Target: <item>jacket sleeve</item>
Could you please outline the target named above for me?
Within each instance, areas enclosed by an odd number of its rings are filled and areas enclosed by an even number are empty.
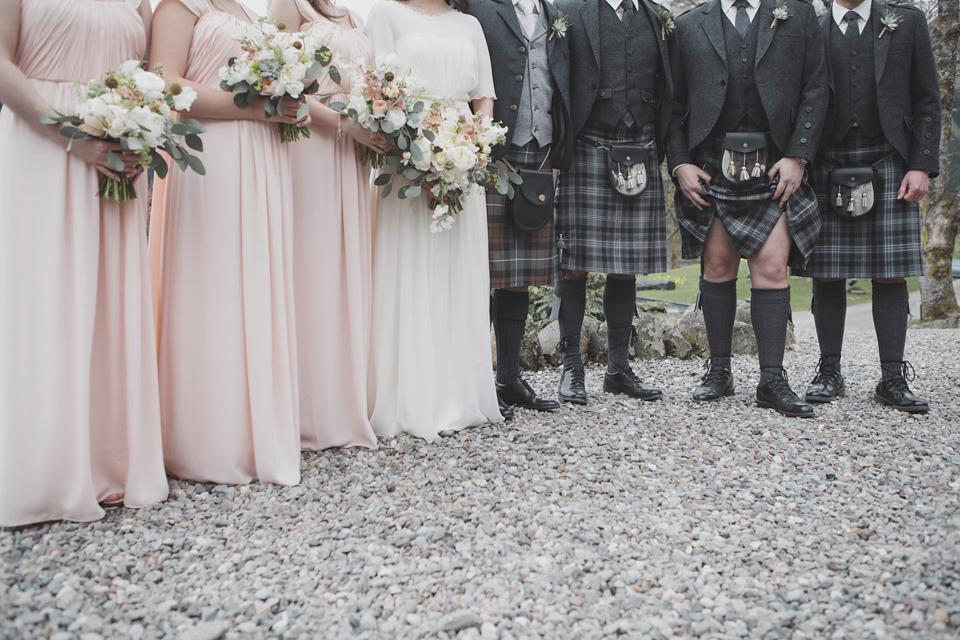
[[[828,107],[829,93],[824,44],[819,23],[811,5],[803,4],[809,10],[804,11],[806,23],[805,30],[807,37],[801,83],[800,101],[794,126],[784,156],[804,158],[809,162],[813,162],[817,151]]]
[[[912,107],[912,122],[909,170],[924,170],[934,177],[939,174],[939,159],[941,128],[940,92],[939,81],[929,30],[921,13],[914,22],[912,65],[910,76]]]
[[[670,65],[673,88],[673,98],[670,118],[666,134],[666,154],[667,168],[671,175],[676,167],[682,164],[691,162],[690,150],[687,141],[687,127],[690,110],[688,104],[689,96],[686,84],[681,53],[683,37],[683,30],[678,26],[676,30],[674,40],[669,48]]]

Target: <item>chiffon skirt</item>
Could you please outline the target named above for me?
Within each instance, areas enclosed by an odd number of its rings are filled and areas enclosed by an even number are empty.
[[[148,185],[143,177],[136,182],[139,198],[120,205],[97,198],[99,175],[92,167],[64,152],[62,147],[34,132],[27,124],[7,108],[0,111],[0,525],[13,526],[52,520],[93,521],[105,515],[98,502],[112,494],[124,494],[126,507],[140,507],[165,500],[168,491],[162,458],[159,405],[145,229]],[[73,83],[33,81],[35,86],[51,104],[72,104],[75,100]]]

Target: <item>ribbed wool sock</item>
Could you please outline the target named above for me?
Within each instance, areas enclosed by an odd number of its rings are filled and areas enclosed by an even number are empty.
[[[493,324],[496,341],[497,362],[496,381],[502,384],[513,382],[520,376],[520,349],[529,310],[529,294],[525,292],[502,290],[494,291],[494,311]]]
[[[711,366],[730,369],[734,326],[736,315],[737,295],[736,291],[737,279],[721,282],[713,282],[700,278],[700,302],[704,316],[704,320],[711,360]]]
[[[758,348],[758,358],[761,371],[761,385],[773,378],[782,376],[782,367],[785,349],[787,323],[790,315],[790,286],[782,289],[751,289],[751,317]]]
[[[812,286],[812,307],[823,366],[831,366],[839,372],[845,324],[846,302],[846,279],[829,282],[813,279]]]
[[[873,290],[872,311],[877,338],[882,371],[883,380],[900,375],[904,352],[909,309],[909,295],[906,283],[888,284],[873,282],[872,286]]]
[[[558,318],[561,340],[563,347],[562,355],[564,368],[578,367],[583,366],[580,350],[580,339],[586,304],[586,279],[572,279],[562,278],[559,283],[561,300]]]
[[[613,373],[629,367],[629,343],[632,335],[634,314],[636,305],[636,279],[622,279],[614,278],[608,275],[605,281],[603,296],[603,306],[607,330],[607,338],[608,356],[607,371]]]

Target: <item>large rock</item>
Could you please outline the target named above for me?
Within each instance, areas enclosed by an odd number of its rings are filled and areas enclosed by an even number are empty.
[[[691,345],[692,351],[692,355],[703,356],[708,353],[706,333],[704,324],[702,311],[693,306],[691,306],[683,313],[677,323],[676,328],[685,340]]]
[[[685,339],[677,327],[677,318],[669,318],[664,321],[662,336],[664,344],[666,356],[681,359],[688,359],[693,353],[694,349],[690,342]]]
[[[733,355],[753,355],[757,353],[756,337],[753,330],[751,318],[751,306],[749,300],[740,300],[737,306],[732,351]],[[694,355],[709,357],[709,351],[702,311],[690,307],[681,317],[677,323],[677,328],[682,335],[691,345]],[[797,343],[792,322],[787,326],[786,346],[791,347]]]
[[[660,316],[649,313],[641,313],[633,320],[636,333],[632,341],[634,356],[639,359],[662,359],[666,357],[666,349],[663,337],[664,323]]]
[[[535,324],[532,319],[528,317],[526,322],[525,333],[520,346],[520,365],[522,370],[535,371],[539,371],[543,365],[543,354],[539,340]]]

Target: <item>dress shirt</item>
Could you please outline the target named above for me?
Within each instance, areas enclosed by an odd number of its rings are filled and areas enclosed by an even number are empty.
[[[862,34],[871,13],[872,5],[872,0],[863,0],[860,5],[853,9],[848,9],[840,6],[837,2],[833,2],[831,10],[834,19],[836,23],[840,28],[842,32],[846,32],[846,26],[844,19],[848,11],[855,11],[860,17],[857,21],[859,32]]]

